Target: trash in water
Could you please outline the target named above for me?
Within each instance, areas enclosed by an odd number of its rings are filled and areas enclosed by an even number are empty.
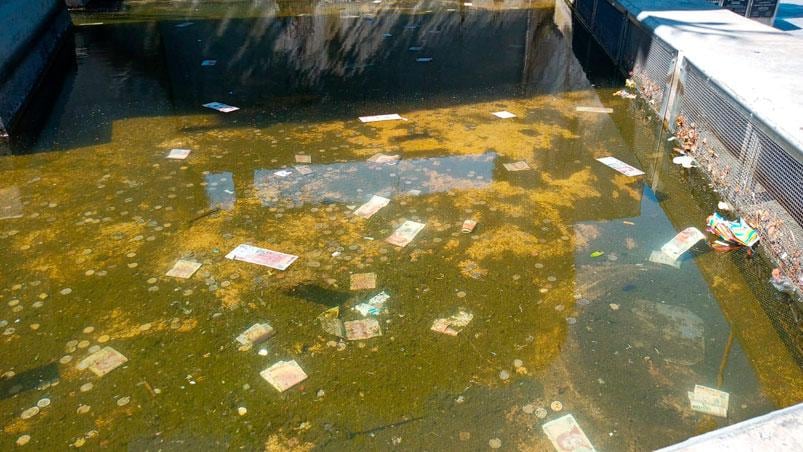
[[[375,163],[383,164],[392,165],[396,164],[400,159],[400,155],[387,155],[383,153],[378,153],[367,159],[368,162]]]
[[[202,266],[202,263],[192,261],[183,259],[179,259],[174,265],[166,274],[166,276],[188,279]]]
[[[689,227],[680,232],[671,240],[662,246],[661,252],[667,255],[671,259],[676,260],[684,253],[692,247],[699,241],[705,239],[705,235],[697,229],[693,227]]]
[[[431,330],[436,332],[453,336],[456,336],[470,323],[474,316],[470,313],[461,310],[456,314],[453,315],[448,318],[441,318],[435,319],[431,327]]]
[[[714,213],[707,218],[707,230],[712,233],[717,235],[727,242],[734,244],[751,247],[755,245],[760,239],[757,232],[751,227],[741,218],[732,222],[726,219],[718,213]]]
[[[107,346],[80,361],[77,367],[79,370],[90,369],[96,376],[101,377],[128,361],[126,357],[111,347]]]
[[[719,210],[726,211],[730,211],[734,210],[733,206],[727,202],[721,201],[719,201],[717,207]]]
[[[576,109],[577,112],[601,113],[608,114],[613,112],[613,108],[599,107],[581,106],[577,106]]]
[[[416,58],[416,62],[423,63],[434,61],[432,57],[419,57],[421,58]]]
[[[201,64],[202,67],[215,66],[217,62],[216,60],[210,59],[206,59],[208,60],[203,60]]]
[[[336,306],[327,310],[320,314],[317,318],[321,325],[322,330],[327,333],[340,337],[345,337],[345,329],[343,323],[339,318],[340,309]]]
[[[596,452],[595,448],[578,424],[571,413],[546,423],[541,427],[557,452]]]
[[[783,274],[779,268],[772,269],[772,275],[770,279],[770,282],[775,289],[781,292],[793,295],[797,292],[797,288],[790,278]]]
[[[671,266],[678,269],[680,268],[680,261],[673,259],[664,253],[658,250],[653,250],[648,260],[654,263],[666,265]]]
[[[287,269],[298,257],[298,256],[283,253],[275,251],[244,244],[240,244],[233,250],[225,256],[228,259],[242,261],[265,266],[283,271]]]
[[[350,290],[361,290],[374,289],[376,286],[376,273],[358,273],[350,275]]]
[[[364,316],[373,315],[378,315],[382,312],[384,307],[384,303],[390,298],[390,295],[383,291],[369,299],[367,302],[356,305],[354,309]]]
[[[286,170],[281,170],[274,172],[274,175],[281,177],[286,177],[292,174],[292,171]]]
[[[178,28],[184,28],[193,25],[193,22],[181,22],[183,23],[176,24],[175,27]]]
[[[8,219],[19,218],[23,216],[22,205],[20,198],[20,192],[18,187],[14,186],[12,187],[4,188],[0,188],[0,219]]]
[[[638,96],[637,95],[633,93],[631,93],[623,89],[617,91],[612,94],[615,96],[620,97],[626,99],[634,99]]]
[[[685,168],[691,168],[697,166],[695,159],[691,156],[685,155],[681,155],[683,156],[674,157],[672,161],[676,164],[680,165]]]
[[[516,115],[510,112],[506,111],[497,111],[499,112],[495,112],[491,113],[498,118],[503,119],[507,119],[516,117]]]
[[[166,157],[166,158],[171,159],[177,159],[182,160],[187,158],[191,152],[191,150],[189,149],[171,149],[169,153]]]
[[[605,254],[604,251],[596,250],[598,251],[594,251],[589,255],[594,258],[599,257]]]
[[[463,223],[462,225],[461,232],[464,233],[472,233],[478,223],[474,220],[470,219],[466,219]]]
[[[231,106],[223,103],[217,102],[211,102],[203,105],[203,107],[209,108],[215,110],[225,113],[233,112],[234,111],[239,110],[239,107]]]
[[[423,49],[423,46],[412,46],[407,49],[410,51],[416,52],[419,51]]]
[[[383,114],[385,115],[363,116],[359,117],[359,120],[364,123],[397,120],[401,120],[405,119],[398,114]]]
[[[407,220],[392,233],[385,241],[396,246],[403,247],[410,243],[415,237],[425,226],[425,224]]]
[[[630,79],[626,79],[625,82],[626,89],[627,88],[632,89],[636,88],[636,84],[634,80]]]
[[[358,216],[363,218],[368,219],[385,206],[390,202],[390,199],[381,196],[373,195],[371,199],[353,212],[355,216]]]
[[[307,175],[312,173],[313,171],[309,166],[305,165],[296,165],[298,166],[294,166],[294,167],[299,174],[303,175]]]
[[[294,359],[290,361],[279,361],[260,372],[260,376],[264,379],[280,392],[282,392],[307,379],[307,375]]]
[[[251,326],[239,335],[236,337],[236,341],[242,345],[247,346],[253,346],[265,341],[275,334],[274,328],[269,323],[258,323]]]
[[[295,157],[295,162],[298,163],[311,163],[311,157],[310,155],[302,154],[297,154],[293,157]]]
[[[620,173],[630,177],[640,176],[645,174],[644,172],[621,161],[613,157],[608,157],[600,158],[596,159],[596,160],[613,169]]]
[[[727,417],[727,413],[729,401],[729,393],[715,389],[699,385],[695,385],[694,392],[687,392],[692,410],[721,417]]]
[[[345,333],[348,340],[361,340],[368,339],[382,335],[382,333],[378,321],[374,319],[365,319],[361,320],[344,322]]]
[[[504,168],[508,171],[520,171],[527,170],[531,169],[527,162],[523,161],[517,161],[519,162],[507,163],[503,164]]]

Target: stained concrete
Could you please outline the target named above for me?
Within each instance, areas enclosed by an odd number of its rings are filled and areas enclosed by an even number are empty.
[[[621,0],[620,4],[649,30],[679,52],[726,92],[793,146],[803,159],[803,86],[800,76],[803,71],[803,41],[798,37],[713,6],[701,0]]]
[[[54,66],[57,61],[63,61],[64,46],[71,38],[71,22],[63,0],[4,0],[0,5],[0,76],[0,154],[7,153],[16,136],[31,125],[25,118],[26,110],[37,92],[41,90],[47,81],[50,72],[56,72]]]

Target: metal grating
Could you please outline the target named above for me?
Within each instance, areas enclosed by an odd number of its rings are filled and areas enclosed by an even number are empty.
[[[627,22],[621,62],[625,69],[629,69],[632,77],[641,92],[656,112],[662,115],[662,106],[669,87],[669,79],[673,71],[677,54],[674,50],[660,39],[643,30],[639,24],[632,19]]]
[[[595,5],[595,0],[576,0],[574,6],[579,16],[589,28],[592,23]]]
[[[617,61],[619,56],[620,44],[623,28],[626,18],[626,14],[618,9],[607,0],[597,0],[596,9],[594,16],[593,32],[596,36],[602,46],[613,60]]]
[[[794,282],[803,277],[801,246],[803,239],[803,158],[797,158],[799,151],[781,140],[765,125],[713,83],[693,64],[685,62],[679,97],[678,113],[685,118],[687,126],[695,129],[700,137],[695,157],[719,191],[761,234],[762,246]]]

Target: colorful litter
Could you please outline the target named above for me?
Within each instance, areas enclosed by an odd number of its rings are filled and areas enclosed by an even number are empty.
[[[752,248],[760,239],[756,230],[751,227],[742,219],[731,221],[728,220],[718,213],[714,213],[707,218],[707,230],[712,233],[720,237],[723,242],[718,246],[713,247],[718,250],[726,250],[734,247],[746,246]]]

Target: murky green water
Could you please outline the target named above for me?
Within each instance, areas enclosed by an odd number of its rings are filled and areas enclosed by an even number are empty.
[[[29,434],[28,447],[45,451],[78,447],[141,450],[233,449],[482,450],[497,438],[504,450],[552,450],[540,425],[571,412],[598,450],[643,450],[662,446],[802,400],[800,370],[757,302],[757,280],[739,269],[744,256],[716,254],[697,247],[677,269],[648,262],[650,254],[686,226],[702,226],[717,202],[698,175],[672,165],[666,136],[638,103],[611,96],[623,84],[562,7],[525,2],[423,3],[383,1],[379,4],[295,2],[129,2],[123,11],[77,15],[76,62],[43,133],[27,154],[0,159],[5,219],[0,220],[0,321],[0,408],[4,451]],[[363,318],[352,307],[384,289],[391,296],[378,318],[383,336],[350,342],[324,332],[315,317],[337,305],[344,321]],[[296,255],[300,257],[285,272],[223,258],[241,242]],[[687,395],[698,383],[731,393],[727,420],[692,412]],[[294,359],[309,378],[281,394],[258,375],[276,361]],[[100,378],[76,364],[103,345],[119,350],[129,361]],[[277,335],[250,350],[240,351],[234,337],[256,322],[270,322]],[[432,322],[463,310],[475,316],[457,337],[432,332]],[[400,249],[383,241],[406,219],[427,224],[410,245]],[[610,154],[647,172],[644,177],[626,178],[594,160]],[[367,221],[350,213],[376,193],[392,201]],[[204,263],[187,281],[164,275],[180,257]],[[350,291],[350,274],[376,272],[376,290]],[[358,116],[398,113],[406,120],[362,124]],[[211,100],[236,105],[240,110],[225,115],[200,107]],[[402,156],[396,166],[366,162],[378,152]],[[171,147],[192,149],[186,161],[164,159]],[[311,175],[297,172],[295,154],[309,155]],[[576,106],[613,107],[613,115],[576,112]],[[45,397],[51,403],[26,420],[20,415]],[[503,164],[522,160],[533,169],[509,173]],[[464,219],[479,221],[472,234],[460,233]],[[768,270],[757,258],[749,264],[758,275]],[[497,119],[491,112],[513,112],[517,118]]]

